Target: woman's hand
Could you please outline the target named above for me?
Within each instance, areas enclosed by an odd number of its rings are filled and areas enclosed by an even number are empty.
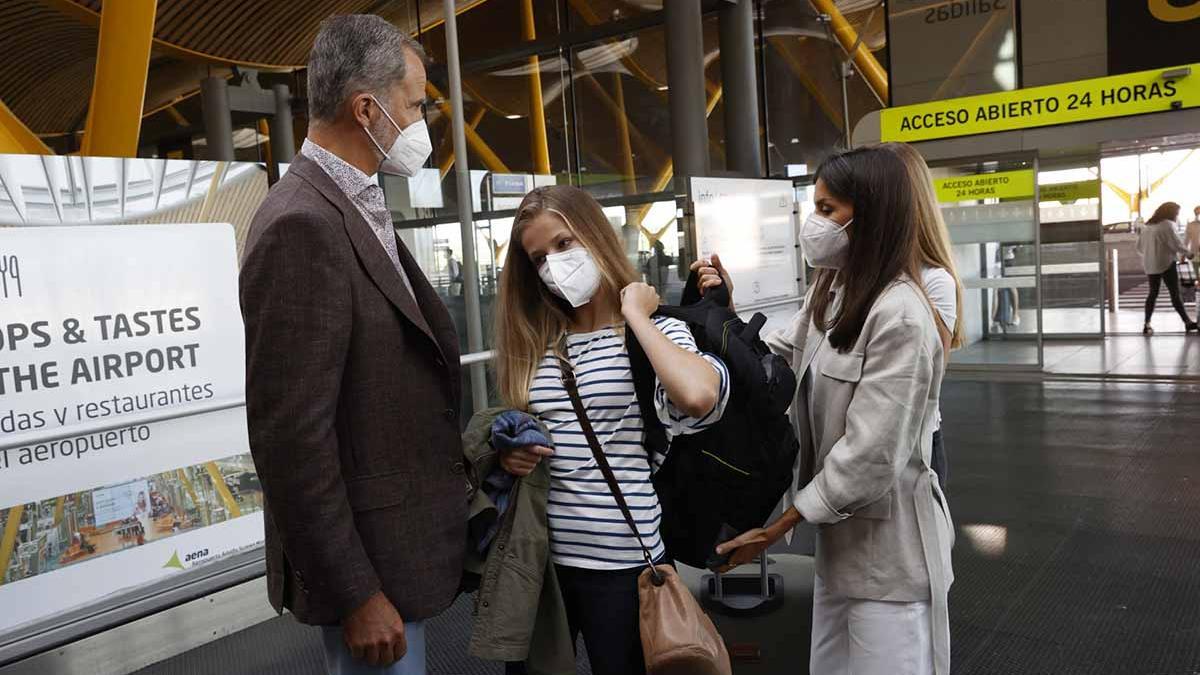
[[[634,319],[645,319],[651,317],[660,305],[660,298],[658,292],[651,286],[644,283],[636,282],[623,289],[621,294],[622,314],[628,322]]]
[[[740,565],[749,563],[759,556],[794,527],[802,519],[795,507],[791,507],[776,521],[764,528],[756,528],[748,531],[729,541],[717,546],[716,551],[721,556],[733,551],[729,561],[719,572],[725,573]]]
[[[521,477],[528,476],[542,460],[553,455],[553,450],[543,446],[532,445],[500,452],[500,463],[503,469],[514,476]]]
[[[728,273],[721,261],[719,255],[714,253],[710,259],[702,259],[693,263],[690,268],[692,272],[698,272],[699,276],[698,285],[702,296],[708,289],[722,285],[727,286],[730,296],[730,309],[733,309],[733,285]]]

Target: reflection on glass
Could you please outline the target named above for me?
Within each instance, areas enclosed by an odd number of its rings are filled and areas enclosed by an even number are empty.
[[[266,167],[258,163],[57,156],[0,155],[0,226],[43,225],[226,222],[234,226],[240,251],[254,213],[267,194],[268,186]]]
[[[575,77],[575,109],[580,161],[581,184],[599,198],[662,191],[672,181],[671,134],[665,61],[665,36],[663,27],[658,26],[621,38],[572,50],[572,64]]]
[[[761,47],[763,92],[768,131],[767,154],[769,174],[773,176],[803,175],[806,171],[790,167],[798,165],[816,166],[833,148],[844,147],[847,127],[851,132],[863,115],[880,108],[881,104],[862,77],[855,75],[848,78],[845,102],[842,93],[842,68],[845,52],[807,0],[764,3],[762,10],[764,43]],[[856,2],[838,2],[839,7],[868,50],[883,64],[888,58],[883,13],[877,2]],[[845,120],[847,107],[850,120]]]

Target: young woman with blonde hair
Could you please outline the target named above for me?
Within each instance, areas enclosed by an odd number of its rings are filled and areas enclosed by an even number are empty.
[[[785,515],[767,527],[752,530],[718,547],[719,554],[732,552],[731,565],[753,560],[802,520],[818,525],[810,672],[867,675],[948,675],[951,662],[947,594],[953,579],[950,553],[955,535],[947,504],[930,467],[932,439],[945,364],[943,342],[920,280],[926,261],[919,242],[922,223],[937,206],[922,177],[916,178],[897,147],[886,145],[852,150],[826,159],[817,171],[814,212],[801,227],[801,246],[807,262],[818,271],[803,308],[788,327],[766,338],[773,351],[791,359],[799,383],[791,414],[800,444],[798,491]],[[714,266],[700,264],[702,289],[728,282],[728,276]]]
[[[656,412],[670,436],[697,432],[718,421],[728,400],[729,374],[718,358],[700,354],[686,325],[674,319],[652,317],[660,303],[655,289],[639,281],[600,205],[586,192],[568,185],[536,188],[522,202],[513,225],[508,255],[501,277],[495,330],[500,394],[507,405],[535,416],[548,428],[554,448],[527,447],[502,454],[501,465],[513,475],[527,475],[539,461],[549,461],[551,483],[547,511],[553,561],[562,592],[572,639],[582,633],[595,675],[635,675],[644,671],[639,630],[637,578],[646,565],[642,541],[656,562],[666,555],[660,532],[661,510],[650,476],[664,458],[650,459],[644,446],[642,420],[624,340],[625,331],[633,331],[648,356],[658,378]],[[637,534],[627,523],[594,458],[563,383],[559,359],[566,359],[574,371],[584,408],[637,525]]]
[[[907,144],[889,144],[882,147],[895,153],[905,165],[911,183],[920,194],[915,203],[918,214],[918,249],[922,265],[921,284],[935,311],[938,331],[943,343],[944,355],[948,362],[951,351],[964,346],[964,332],[962,322],[962,286],[951,251],[950,236],[941,212],[927,164],[918,152]],[[939,411],[933,438],[931,467],[937,472],[940,486],[945,490],[948,479],[948,460],[941,428],[941,415]]]

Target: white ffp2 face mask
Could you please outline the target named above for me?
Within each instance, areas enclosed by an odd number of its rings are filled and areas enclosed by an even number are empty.
[[[806,260],[812,268],[839,269],[844,265],[849,246],[849,239],[846,231],[853,219],[842,225],[817,213],[813,213],[806,220],[801,228],[800,234],[802,250]]]
[[[589,251],[581,246],[559,253],[549,254],[538,272],[542,281],[553,294],[565,300],[575,308],[582,307],[590,302],[600,287],[601,279],[600,271]]]
[[[426,121],[422,118],[402,129],[377,99],[371,96],[397,132],[397,137],[386,152],[366,127],[362,128],[377,149],[384,157],[379,170],[386,173],[409,177],[415,176],[433,151]]]

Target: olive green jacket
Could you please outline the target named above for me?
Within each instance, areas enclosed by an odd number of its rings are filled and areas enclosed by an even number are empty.
[[[467,577],[478,580],[469,653],[476,658],[510,662],[524,661],[529,675],[575,675],[574,646],[570,639],[566,613],[550,554],[547,503],[550,480],[547,465],[544,461],[530,475],[516,480],[498,532],[485,556],[479,556],[474,542],[468,541],[464,570]],[[492,422],[505,409],[495,408],[482,411],[473,416],[464,434],[464,453],[469,465],[469,519],[495,514],[496,506],[480,487],[485,479],[498,465],[498,453],[490,444]]]

